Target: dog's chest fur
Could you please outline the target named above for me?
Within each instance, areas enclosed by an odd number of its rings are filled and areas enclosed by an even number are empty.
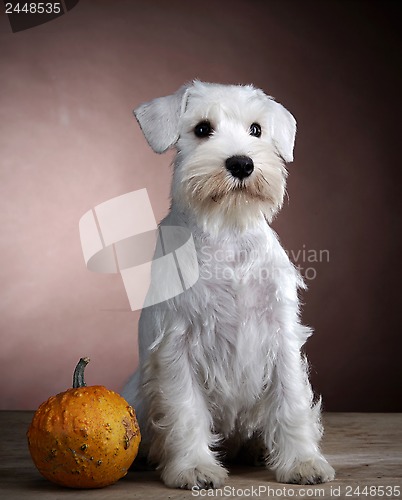
[[[262,392],[270,384],[282,321],[278,312],[278,302],[297,301],[294,291],[297,274],[271,228],[262,219],[261,224],[243,234],[227,233],[214,237],[196,228],[191,228],[197,252],[200,278],[194,286],[175,300],[178,309],[189,326],[186,340],[189,356],[200,385],[208,397],[215,420],[222,420],[224,429],[233,428],[238,415],[252,407]]]

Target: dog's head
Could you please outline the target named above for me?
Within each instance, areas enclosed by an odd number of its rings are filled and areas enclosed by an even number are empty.
[[[204,226],[219,228],[223,226],[246,228],[252,224],[256,217],[263,215],[269,221],[282,205],[287,175],[284,163],[292,161],[296,127],[295,119],[283,106],[260,90],[250,86],[212,84],[195,81],[191,84],[184,86],[172,95],[155,99],[140,106],[134,113],[149,144],[155,152],[161,153],[175,146],[177,152],[172,190],[172,200],[186,210],[192,211]]]

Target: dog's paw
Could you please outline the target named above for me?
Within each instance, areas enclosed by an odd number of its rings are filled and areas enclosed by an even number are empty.
[[[184,470],[177,474],[165,470],[162,474],[162,479],[167,486],[174,488],[179,488],[193,490],[210,489],[222,487],[228,474],[227,470],[223,467],[217,464],[210,464],[206,465],[201,465],[194,468]]]
[[[323,458],[314,458],[309,460],[296,462],[296,464],[289,470],[277,470],[276,475],[278,481],[284,483],[308,485],[306,484],[318,484],[332,481],[335,477],[335,472],[331,465]]]

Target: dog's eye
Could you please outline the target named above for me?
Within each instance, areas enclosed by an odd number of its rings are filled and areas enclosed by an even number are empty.
[[[261,127],[258,123],[254,123],[250,125],[249,133],[250,135],[259,138],[261,135]]]
[[[201,138],[205,138],[210,136],[212,134],[213,130],[211,125],[209,121],[202,121],[196,125],[194,129],[194,133],[197,137]]]

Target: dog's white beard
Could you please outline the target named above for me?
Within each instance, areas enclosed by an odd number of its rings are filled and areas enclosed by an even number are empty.
[[[281,159],[274,153],[268,153],[262,148],[250,156],[254,162],[254,172],[248,177],[242,180],[233,177],[225,167],[225,156],[219,154],[217,149],[213,149],[213,156],[207,148],[198,150],[189,157],[184,157],[179,153],[176,162],[172,190],[172,199],[177,208],[182,207],[184,211],[194,214],[198,224],[205,231],[212,233],[217,233],[223,229],[238,229],[242,231],[247,230],[263,216],[269,223],[282,206],[285,191],[287,172]]]

